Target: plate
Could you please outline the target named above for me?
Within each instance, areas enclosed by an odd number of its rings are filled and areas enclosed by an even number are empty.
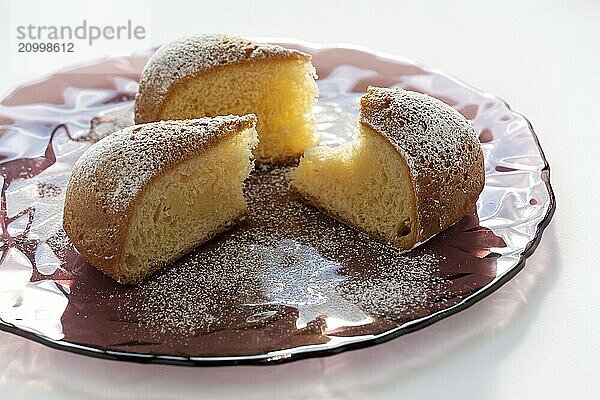
[[[235,228],[207,243],[137,286],[121,286],[86,263],[73,248],[61,227],[65,186],[73,163],[91,144],[118,128],[132,124],[132,105],[140,73],[151,51],[117,55],[66,70],[14,90],[0,104],[0,183],[2,187],[0,210],[0,328],[54,348],[97,357],[130,361],[186,365],[269,364],[328,354],[376,344],[424,327],[464,309],[492,293],[524,267],[525,259],[532,254],[555,209],[548,164],[530,123],[496,97],[480,91],[444,73],[403,58],[359,48],[322,46],[289,40],[279,44],[311,53],[319,76],[320,100],[314,111],[322,143],[334,146],[352,139],[358,115],[357,100],[369,85],[401,87],[433,95],[455,108],[473,123],[485,154],[486,184],[475,208],[460,221],[415,250],[402,254],[391,246],[382,245],[299,202],[287,192],[287,169],[280,167],[253,172],[246,185],[251,215]]]

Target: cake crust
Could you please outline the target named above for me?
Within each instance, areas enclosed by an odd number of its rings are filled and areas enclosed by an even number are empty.
[[[152,56],[147,63],[142,73],[139,84],[139,88],[135,101],[135,120],[137,124],[156,121],[160,119],[163,105],[168,99],[170,94],[180,85],[185,85],[186,81],[197,77],[207,71],[226,66],[243,63],[254,63],[262,61],[292,60],[310,62],[311,56],[300,51],[270,44],[253,42],[239,37],[219,34],[208,34],[182,38],[161,47]]]
[[[369,87],[367,93],[361,98],[360,105],[361,109],[359,122],[388,139],[403,157],[409,168],[413,182],[415,219],[417,224],[415,234],[414,245],[421,243],[458,221],[474,207],[485,182],[484,157],[473,127],[459,112],[439,100],[427,95],[401,89],[390,89]]]
[[[122,283],[133,283],[146,277],[161,266],[157,266],[143,276],[132,277],[122,272],[122,260],[131,220],[137,204],[152,181],[167,173],[179,165],[199,155],[224,140],[244,130],[255,127],[257,118],[253,115],[247,115],[158,122],[128,127],[114,133],[91,146],[74,165],[67,187],[64,209],[63,224],[65,230],[75,247],[84,258],[98,269]],[[198,244],[229,227],[245,215],[239,215],[236,220],[228,221],[205,238],[201,238]]]

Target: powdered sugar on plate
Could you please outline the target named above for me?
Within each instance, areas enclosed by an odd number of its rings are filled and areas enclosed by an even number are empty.
[[[365,326],[391,314],[403,319],[407,313],[423,309],[432,296],[439,296],[447,282],[439,276],[439,256],[430,253],[408,256],[393,247],[379,243],[305,205],[291,195],[288,188],[288,168],[278,167],[269,170],[257,171],[249,179],[246,189],[250,213],[244,222],[191,253],[178,262],[124,293],[123,312],[154,338],[167,334],[177,334],[183,339],[226,329],[239,329],[261,321],[279,319],[289,310],[297,310],[294,327],[300,331],[314,329],[311,325],[318,321],[324,333],[344,327]]]

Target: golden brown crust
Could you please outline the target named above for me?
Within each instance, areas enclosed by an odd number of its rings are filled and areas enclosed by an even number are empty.
[[[484,185],[485,175],[483,154],[474,130],[470,123],[459,113],[451,107],[430,96],[400,89],[387,89],[370,87],[361,100],[360,122],[387,138],[405,159],[411,172],[415,190],[417,226],[414,245],[424,241],[461,219],[475,204]]]
[[[63,226],[75,247],[88,262],[106,274],[121,282],[131,283],[132,279],[123,273],[123,253],[133,212],[147,187],[162,174],[167,173],[181,163],[199,155],[228,137],[255,126],[257,120],[252,114],[242,117],[232,116],[175,121],[163,121],[129,127],[114,133],[91,146],[74,165],[67,187],[64,208]]]
[[[150,58],[141,75],[138,92],[135,102],[135,123],[145,123],[159,120],[162,108],[172,90],[189,80],[199,77],[202,73],[212,69],[241,63],[254,62],[265,60],[293,60],[310,62],[311,56],[305,53],[275,45],[254,42],[234,36],[210,34],[184,38],[172,42],[158,49],[154,55]]]

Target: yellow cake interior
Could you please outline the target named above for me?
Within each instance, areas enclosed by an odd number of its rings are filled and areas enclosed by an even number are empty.
[[[317,87],[311,75],[314,71],[310,62],[295,60],[268,60],[214,68],[184,82],[174,89],[165,102],[160,115],[160,119],[182,119],[233,114],[242,115],[252,113],[258,116],[257,129],[261,142],[254,152],[258,161],[271,162],[286,162],[302,155],[305,149],[315,144],[312,109],[317,93]]]
[[[343,146],[337,147],[319,146],[306,151],[298,166],[292,173],[292,187],[310,202],[336,218],[385,242],[389,242],[404,248],[409,247],[415,234],[414,192],[408,167],[404,159],[388,140],[367,126],[359,125],[359,131],[354,141]]]
[[[253,167],[251,149],[257,144],[257,134],[254,127],[241,132],[229,139],[225,139],[191,159],[186,161],[151,181],[136,201],[137,207],[133,213],[122,258],[125,268],[124,275],[142,278],[159,267],[181,255],[225,229],[245,215],[247,208],[243,192],[243,184]]]

